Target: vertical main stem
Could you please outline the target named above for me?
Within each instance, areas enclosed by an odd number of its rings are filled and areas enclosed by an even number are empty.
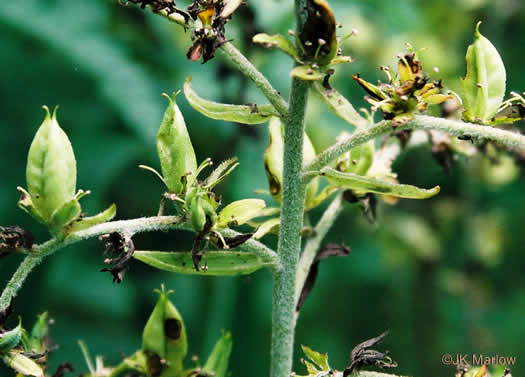
[[[301,232],[303,221],[305,194],[305,185],[301,177],[303,156],[304,118],[308,94],[308,84],[294,77],[292,83],[289,112],[285,127],[284,143],[283,190],[281,208],[281,218],[279,238],[278,253],[281,259],[282,269],[274,273],[272,312],[271,377],[288,377],[291,371],[292,365],[295,323],[295,287],[297,266],[301,245]]]

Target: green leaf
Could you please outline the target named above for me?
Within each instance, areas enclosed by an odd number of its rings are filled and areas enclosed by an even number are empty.
[[[417,199],[424,199],[429,198],[439,193],[440,190],[439,185],[431,189],[422,189],[414,186],[395,183],[384,180],[363,176],[351,173],[343,173],[329,167],[324,167],[319,173],[320,175],[325,177],[330,183],[338,187],[365,192],[370,192],[384,195],[388,195],[402,198]]]
[[[21,319],[19,319],[18,325],[13,329],[0,334],[0,353],[9,351],[18,345],[20,342],[22,335]]]
[[[76,162],[72,146],[65,132],[61,129],[56,120],[56,109],[51,117],[47,107],[43,107],[46,111],[46,117],[36,134],[29,150],[26,171],[26,177],[28,190],[34,206],[45,221],[50,224],[54,212],[74,197],[76,186]]]
[[[180,194],[184,189],[184,185],[181,178],[187,176],[188,180],[193,179],[197,168],[197,164],[195,154],[186,126],[183,116],[175,101],[175,95],[173,99],[167,95],[165,95],[169,102],[157,134],[157,148],[165,183],[171,193]]]
[[[55,233],[59,232],[62,228],[70,223],[79,217],[81,213],[81,207],[79,203],[77,198],[73,198],[64,204],[54,212],[52,216],[50,225],[53,232]]]
[[[264,123],[269,120],[270,117],[279,115],[272,105],[268,104],[262,105],[237,105],[217,103],[217,102],[206,100],[198,96],[191,86],[191,77],[189,77],[184,84],[184,93],[188,101],[193,108],[208,118],[246,124],[259,124]]]
[[[203,187],[210,189],[219,183],[228,175],[239,165],[237,157],[232,158],[224,161],[218,165],[206,179],[203,184]]]
[[[368,121],[359,114],[347,99],[334,89],[326,89],[323,87],[321,82],[316,82],[312,85],[317,94],[318,93],[322,100],[325,102],[329,109],[346,122],[358,128],[366,127],[368,125]]]
[[[207,269],[198,271],[193,267],[192,252],[173,252],[151,251],[135,251],[134,258],[159,269],[171,272],[208,276],[223,276],[249,274],[268,265],[257,258],[256,254],[249,252],[229,251],[225,252],[221,251],[208,251],[203,257],[207,264]]]
[[[480,123],[488,123],[497,112],[502,103],[505,94],[506,74],[504,64],[498,52],[491,42],[479,32],[480,21],[476,27],[473,44],[469,46],[466,56],[466,77],[462,80],[463,94],[463,103],[465,110],[464,116],[465,120]]]
[[[41,367],[34,361],[18,352],[11,351],[2,357],[7,366],[13,369],[19,373],[25,376],[30,375],[28,376],[42,377],[45,375]]]
[[[259,226],[253,236],[254,239],[260,239],[267,234],[271,232],[275,229],[279,227],[280,223],[280,218],[273,218],[265,221],[261,224]]]
[[[262,209],[266,207],[265,201],[260,199],[245,199],[233,202],[224,207],[219,214],[217,225],[218,227],[239,226],[258,216]]]
[[[313,68],[310,66],[306,65],[302,65],[296,67],[292,69],[291,74],[292,77],[294,77],[307,81],[315,81],[323,79],[324,75],[318,68]]]
[[[90,217],[86,217],[79,220],[80,221],[73,222],[70,226],[68,230],[70,232],[74,232],[89,228],[96,225],[109,221],[115,217],[116,213],[116,206],[114,203],[104,211],[96,215]]]
[[[330,370],[330,367],[328,363],[328,355],[326,354],[322,354],[316,351],[314,351],[310,348],[306,346],[302,345],[301,346],[303,351],[308,358],[320,367],[322,371]]]
[[[300,58],[299,54],[294,45],[288,38],[280,34],[270,35],[264,33],[260,33],[253,37],[252,41],[257,44],[261,44],[265,47],[270,48],[274,47],[284,52],[293,58],[295,61],[300,62]]]
[[[225,332],[221,338],[217,342],[214,347],[203,368],[203,372],[212,373],[214,377],[225,377],[227,372],[229,360],[231,354],[232,346],[232,338],[231,333]]]
[[[48,325],[49,318],[48,313],[44,312],[38,316],[37,320],[31,331],[31,336],[29,341],[30,343],[30,351],[39,353],[44,352],[46,347],[45,342],[45,338],[49,332],[49,323]]]

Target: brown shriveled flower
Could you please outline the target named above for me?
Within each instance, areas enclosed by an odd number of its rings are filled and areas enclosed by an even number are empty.
[[[99,271],[104,272],[110,272],[113,276],[113,282],[119,283],[122,282],[124,275],[128,268],[128,262],[132,257],[135,250],[134,244],[131,238],[120,233],[116,232],[111,232],[113,233],[101,235],[100,238],[104,243],[105,248],[104,253],[105,258],[104,263],[111,266],[108,268],[104,268]]]
[[[34,241],[34,237],[32,233],[18,226],[0,227],[0,257],[7,255],[8,253],[20,250],[29,250],[32,248]]]
[[[225,24],[231,19],[231,15],[236,8],[241,4],[241,1],[227,0],[194,0],[192,4],[188,7],[188,12],[194,20],[199,20],[201,25],[193,29],[192,36],[193,43],[187,53],[187,59],[194,61],[198,61],[202,58],[204,63],[213,58],[215,51],[227,41],[225,37]]]
[[[387,352],[382,352],[370,349],[372,347],[382,342],[383,339],[388,335],[388,331],[386,331],[378,336],[365,341],[357,345],[351,352],[351,365],[343,371],[343,377],[346,377],[350,375],[355,371],[367,366],[376,366],[382,368],[393,368],[397,367],[397,363],[390,358]]]
[[[365,98],[372,106],[373,110],[381,109],[386,120],[392,120],[395,125],[399,126],[404,124],[411,120],[416,112],[423,112],[427,110],[429,105],[439,104],[454,97],[441,93],[442,85],[442,81],[432,81],[423,73],[421,61],[417,60],[415,53],[410,53],[399,57],[397,74],[391,74],[388,67],[381,67],[389,79],[389,83],[383,83],[379,82],[377,86],[370,83],[362,79],[359,74],[351,77],[363,87],[368,94]]]
[[[174,0],[119,0],[120,3],[125,5],[128,3],[137,4],[144,10],[148,5],[154,13],[165,13],[166,15],[170,15],[174,13],[180,14],[184,19],[186,24],[188,23],[189,17],[188,13],[176,7],[176,4]]]

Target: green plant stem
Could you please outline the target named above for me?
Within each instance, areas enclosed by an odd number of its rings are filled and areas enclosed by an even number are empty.
[[[512,132],[489,126],[463,122],[458,120],[454,120],[420,115],[401,127],[394,128],[391,121],[384,121],[377,123],[370,127],[357,130],[347,139],[333,145],[318,155],[316,159],[309,164],[304,171],[312,171],[319,170],[344,153],[379,136],[387,134],[395,130],[407,130],[412,129],[435,130],[447,133],[451,135],[462,137],[470,136],[474,139],[483,139],[498,142],[508,146],[514,147],[525,150],[525,136],[518,133]]]
[[[295,292],[295,305],[296,305],[312,264],[319,250],[321,243],[343,209],[343,198],[340,192],[332,201],[314,228],[314,235],[307,241],[302,254],[298,263]]]
[[[185,218],[177,216],[156,216],[125,220],[108,222],[94,226],[84,230],[72,233],[63,239],[54,238],[42,244],[34,246],[31,250],[25,251],[29,254],[19,266],[4,290],[0,298],[0,312],[6,309],[21,287],[23,283],[31,271],[46,257],[65,247],[81,241],[114,232],[119,232],[130,236],[134,234],[144,232],[178,230],[186,230],[193,231],[191,227],[184,223]],[[279,258],[275,252],[256,240],[249,240],[243,244],[243,250],[254,252],[263,260],[272,265],[274,269],[279,269]],[[220,229],[221,233],[226,236],[235,236],[240,234],[230,229]]]
[[[262,73],[230,42],[224,43],[218,51],[222,51],[223,55],[228,58],[233,65],[241,72],[253,81],[257,88],[259,88],[261,91],[275,108],[282,118],[286,118],[288,113],[288,105],[284,99],[281,96],[278,91],[274,89],[270,83]]]
[[[304,118],[308,94],[308,83],[295,78],[292,82],[292,87],[290,97],[290,112],[286,122],[284,138],[283,177],[283,191],[281,207],[281,222],[279,235],[278,252],[281,261],[282,269],[274,272],[272,311],[271,376],[276,377],[288,377],[291,371],[293,352],[295,321],[295,307],[294,303],[296,271],[301,244],[301,233],[305,201],[305,186],[301,178],[301,172],[303,156]]]

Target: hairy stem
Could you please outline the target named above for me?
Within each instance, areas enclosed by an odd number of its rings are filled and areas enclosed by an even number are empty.
[[[461,137],[471,137],[474,139],[483,139],[498,142],[508,146],[525,149],[525,136],[518,133],[504,130],[489,126],[463,122],[458,120],[454,120],[420,115],[401,127],[394,128],[391,121],[382,121],[370,127],[357,130],[347,139],[333,145],[318,155],[317,158],[308,165],[305,170],[310,171],[319,170],[344,153],[379,136],[387,134],[395,130],[407,130],[412,129],[435,130]]]
[[[272,329],[271,371],[271,377],[288,377],[292,366],[295,320],[295,307],[294,303],[296,271],[301,244],[301,232],[303,219],[305,196],[305,185],[301,179],[302,155],[304,132],[304,117],[308,93],[308,83],[293,78],[290,103],[290,115],[287,120],[285,128],[284,142],[283,191],[281,207],[281,223],[279,236],[278,253],[281,260],[282,269],[274,273],[272,310],[273,308]]]
[[[158,216],[154,217],[147,217],[128,220],[115,221],[103,223],[84,230],[72,233],[62,239],[52,239],[42,244],[35,246],[28,251],[29,255],[25,259],[20,265],[5,288],[0,297],[0,312],[6,309],[21,287],[29,274],[44,258],[69,245],[105,234],[115,232],[119,232],[130,236],[134,234],[144,232],[177,230],[187,230],[192,231],[192,228],[184,223],[185,218],[177,216]],[[267,262],[275,269],[279,269],[279,259],[276,253],[258,241],[253,240],[249,240],[243,244],[243,249],[257,254],[262,260]],[[230,229],[221,229],[220,232],[226,236],[235,236],[240,234]]]
[[[227,42],[221,46],[220,50],[233,64],[240,71],[245,75],[250,78],[266,97],[284,119],[288,113],[288,105],[278,92],[272,86],[263,74],[236,48],[235,48],[231,42]]]
[[[342,194],[338,194],[333,200],[316,225],[314,229],[314,236],[307,241],[298,264],[296,280],[295,295],[295,305],[297,305],[298,300],[311,266],[319,250],[321,243],[343,209],[343,201]]]

